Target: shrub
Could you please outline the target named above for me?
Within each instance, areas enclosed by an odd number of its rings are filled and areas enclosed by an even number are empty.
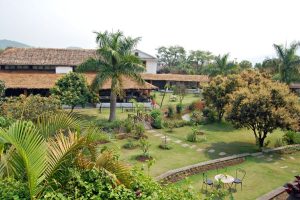
[[[205,117],[205,121],[208,123],[212,123],[216,121],[215,115],[213,110],[212,110],[208,108],[204,108],[203,111],[203,116]]]
[[[199,100],[195,101],[194,101],[188,106],[190,107],[188,107],[190,111],[196,111],[194,110],[201,111],[205,108],[205,103],[203,101]]]
[[[103,119],[101,119],[97,121],[96,124],[99,127],[104,131],[112,133],[113,132],[119,132],[122,126],[122,121],[118,120],[111,121],[111,122],[107,120]]]
[[[144,139],[140,139],[140,147],[142,151],[142,155],[147,158],[150,158],[151,157],[149,153],[149,149],[151,145],[150,144],[148,140]]]
[[[277,147],[285,146],[284,145],[285,141],[284,143],[283,139],[279,138],[277,138],[274,145],[275,149]]]
[[[5,179],[1,179],[0,182],[0,199],[10,200],[21,199],[25,200],[28,199],[28,200],[30,199],[29,190],[27,184],[13,179],[11,178],[7,178]]]
[[[199,124],[203,124],[204,120],[204,119],[201,112],[197,111],[194,111],[191,116],[191,121],[192,123],[197,125]]]
[[[300,133],[298,133],[294,131],[288,131],[284,134],[283,139],[283,141],[290,145],[291,144],[300,144]]]
[[[132,120],[128,118],[122,123],[124,124],[122,124],[124,128],[126,133],[131,133],[133,131],[134,127],[134,125],[133,120]]]
[[[104,170],[97,171],[96,169],[87,169],[83,170],[77,169],[70,169],[68,173],[65,176],[64,180],[60,183],[56,185],[55,184],[50,188],[43,195],[43,199],[111,199],[118,200],[137,199],[135,191],[127,188],[122,184],[118,184],[116,180]]]
[[[176,112],[177,114],[181,114],[183,110],[183,105],[184,104],[180,103],[176,105]]]
[[[167,117],[169,118],[173,118],[175,114],[174,111],[174,109],[172,105],[169,105],[168,108]]]
[[[143,137],[145,132],[145,128],[143,123],[138,123],[134,126],[134,130],[135,136],[138,140],[139,139]]]
[[[24,120],[36,121],[38,117],[42,114],[48,112],[46,113],[52,112],[54,113],[61,109],[60,101],[57,98],[53,96],[47,97],[42,97],[39,95],[31,95],[27,97],[24,95],[20,95],[19,97],[15,97],[7,98],[5,102],[1,105],[3,115],[7,117],[8,118],[19,120],[21,119]]]
[[[187,135],[187,141],[192,142],[197,142],[198,140],[197,136],[199,131],[198,127],[194,126],[193,128],[192,126],[192,132],[191,133]],[[204,138],[204,140],[206,140],[204,136],[202,139]]]
[[[123,148],[128,149],[133,149],[137,147],[138,145],[139,144],[135,144],[133,140],[128,140],[128,142],[123,145]]]
[[[159,145],[159,148],[165,150],[169,150],[173,148],[167,143],[165,143],[167,144],[163,143]]]
[[[153,119],[152,123],[151,124],[152,127],[157,129],[161,129],[163,127],[162,124],[162,114],[160,110],[158,109],[153,109],[150,114]]]
[[[10,126],[10,123],[11,125],[13,120],[8,119],[2,116],[0,116],[0,127],[5,128],[9,126]]]
[[[169,132],[173,132],[174,126],[175,128],[175,123],[173,121],[167,120],[166,121],[165,120],[163,124],[164,126],[165,127],[169,129]]]

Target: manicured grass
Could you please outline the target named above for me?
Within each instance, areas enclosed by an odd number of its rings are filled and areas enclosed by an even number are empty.
[[[271,191],[272,190],[285,184],[285,183],[293,180],[295,175],[300,173],[299,161],[300,159],[300,152],[296,153],[283,155],[276,154],[272,154],[272,158],[268,154],[264,157],[260,158],[256,157],[248,157],[246,161],[240,165],[228,167],[229,168],[218,170],[212,170],[207,173],[209,178],[214,180],[214,176],[221,173],[230,175],[235,177],[235,171],[238,167],[246,170],[246,175],[243,184],[243,190],[240,189],[240,185],[237,185],[237,191],[233,190],[234,199],[239,200],[252,200],[257,198]],[[201,191],[202,183],[202,174],[198,174],[188,178],[187,180],[183,180],[174,184],[184,186],[191,185],[196,191]],[[271,158],[273,160],[267,160]],[[284,160],[280,159],[283,158]]]
[[[200,94],[200,96],[197,96],[193,94],[187,94],[184,98],[182,104],[186,106],[193,102],[193,101],[200,100],[202,98]],[[174,102],[170,101],[170,95],[171,97],[172,93],[166,93],[163,103],[163,108],[165,108],[169,105],[173,105],[174,106],[179,103],[179,96],[176,102]],[[155,92],[152,93],[156,95],[156,99],[155,99],[157,104],[160,105],[161,101],[163,97],[163,93],[155,91]]]
[[[101,112],[101,114],[99,108],[85,108],[81,109],[77,109],[73,111],[77,114],[84,119],[88,120],[92,121],[91,120],[95,121],[101,119],[108,119],[109,115],[109,108],[103,108]],[[117,109],[117,114],[116,112],[117,119],[121,120],[126,119],[128,115],[131,112],[122,112],[122,109]]]
[[[152,176],[157,176],[169,170],[200,162],[240,153],[249,152],[254,152],[258,151],[254,138],[250,130],[243,129],[235,130],[231,125],[224,123],[218,124],[202,125],[201,128],[205,133],[206,141],[204,142],[191,143],[186,141],[186,135],[191,131],[191,127],[185,127],[174,129],[174,132],[171,133],[166,130],[155,130],[156,133],[147,132],[146,134],[151,145],[150,149],[150,153],[156,161],[150,171]],[[113,140],[112,143],[106,144],[106,146],[113,148],[120,154],[120,159],[142,167],[142,163],[135,160],[136,156],[141,154],[141,150],[138,148],[131,150],[127,150],[121,147],[128,141],[125,139],[123,140]],[[166,133],[168,137],[172,140],[169,144],[172,146],[172,150],[163,150],[158,147],[164,139],[159,136],[154,136],[158,133]],[[277,131],[270,135],[268,140],[271,140],[270,147],[272,147],[276,138],[281,137],[282,133],[281,131]],[[181,144],[176,144],[175,140],[182,140]],[[222,156],[218,154],[225,151],[226,155]],[[182,144],[187,144],[191,145],[188,147],[183,147]],[[207,152],[212,149],[216,151],[212,153]],[[197,149],[203,149],[198,153]],[[191,148],[192,144],[196,147]]]

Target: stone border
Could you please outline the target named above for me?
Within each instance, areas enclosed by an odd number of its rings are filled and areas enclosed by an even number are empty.
[[[230,156],[212,160],[207,161],[195,164],[180,168],[171,170],[156,177],[156,180],[164,184],[166,184],[176,182],[185,178],[186,177],[190,176],[211,170],[216,169],[220,169],[229,166],[231,166],[239,164],[245,161],[246,156],[257,156],[262,155],[265,153],[283,153],[287,151],[289,152],[298,151],[300,150],[300,144],[296,144],[298,145],[289,145],[281,147],[271,149],[267,149],[260,152],[249,154],[251,153],[246,153]]]
[[[245,161],[245,157],[250,155],[249,153],[246,153],[242,154],[216,159],[203,162],[177,169],[171,170],[155,178],[157,180],[163,183],[169,183],[176,182],[183,179],[188,176],[194,175],[203,172],[208,171],[214,169],[220,169],[225,167],[234,165],[239,164]]]

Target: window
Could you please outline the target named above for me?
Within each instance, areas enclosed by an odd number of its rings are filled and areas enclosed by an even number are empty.
[[[135,52],[135,56],[139,56],[139,53],[137,52]]]

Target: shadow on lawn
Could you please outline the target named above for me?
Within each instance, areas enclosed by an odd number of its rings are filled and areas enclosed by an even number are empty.
[[[205,131],[216,132],[229,132],[236,131],[237,129],[233,127],[230,123],[222,121],[223,122],[217,123],[207,124],[202,126],[201,129],[201,130]]]
[[[229,143],[223,142],[218,142],[216,143],[212,143],[211,145],[204,149],[205,156],[211,159],[215,159],[233,155],[237,154],[250,153],[258,153],[260,152],[258,147],[252,143],[240,142],[227,142]],[[275,162],[280,159],[282,155],[275,153],[266,153],[262,155],[252,156],[247,157],[247,160],[250,160],[257,163],[270,163]],[[225,155],[221,155],[222,151],[223,152],[227,153]],[[212,150],[216,150],[213,153]]]
[[[211,143],[210,146],[206,147],[204,151],[206,156],[211,159],[215,159],[224,157],[236,154],[249,153],[253,153],[258,152],[258,148],[253,143],[241,142],[227,142],[229,143],[223,142],[217,142],[215,143]],[[222,155],[222,152],[227,153],[224,155]]]

